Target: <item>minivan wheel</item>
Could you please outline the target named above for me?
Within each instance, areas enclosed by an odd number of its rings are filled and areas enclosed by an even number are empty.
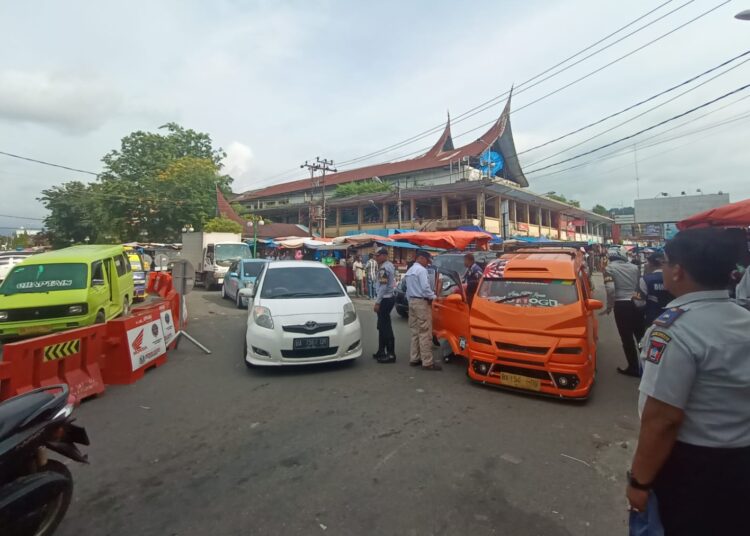
[[[242,309],[244,308],[242,298],[238,290],[236,297],[236,305],[238,309]]]
[[[96,316],[94,324],[104,324],[106,321],[106,317],[104,311],[99,311]]]

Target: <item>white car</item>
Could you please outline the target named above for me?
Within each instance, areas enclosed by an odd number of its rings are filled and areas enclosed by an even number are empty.
[[[21,252],[15,252],[11,253],[6,253],[0,256],[0,284],[5,279],[10,271],[14,266],[32,255],[31,253]]]
[[[362,356],[362,336],[360,322],[348,293],[354,291],[353,287],[345,287],[328,267],[318,262],[306,261],[278,261],[269,263],[254,286],[240,290],[242,297],[247,299],[249,305],[246,338],[245,361],[248,367],[296,365],[352,360]]]

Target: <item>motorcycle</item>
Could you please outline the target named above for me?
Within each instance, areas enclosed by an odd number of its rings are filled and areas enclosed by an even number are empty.
[[[52,534],[64,517],[72,498],[73,484],[71,473],[64,464],[47,456],[48,449],[80,463],[88,463],[86,455],[80,452],[76,444],[89,445],[89,440],[84,428],[73,424],[74,398],[70,396],[68,385],[55,385],[37,389],[12,398],[0,403],[0,533],[9,536],[47,536]]]

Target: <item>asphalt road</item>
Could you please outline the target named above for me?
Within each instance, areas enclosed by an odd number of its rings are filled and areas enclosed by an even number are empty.
[[[95,535],[458,535],[598,535],[627,533],[623,478],[637,437],[636,381],[616,374],[615,367],[624,362],[612,318],[602,318],[599,371],[593,397],[585,404],[539,398],[469,384],[463,361],[453,360],[440,374],[408,367],[408,327],[394,312],[398,363],[381,366],[369,357],[376,345],[375,317],[367,301],[356,302],[364,330],[365,356],[353,364],[300,369],[248,371],[241,360],[246,312],[219,298],[219,293],[197,290],[189,295],[190,333],[214,351],[209,357],[183,341],[165,366],[153,370],[135,385],[109,388],[103,396],[84,403],[76,414],[91,436],[90,465],[70,464],[76,481],[74,501],[58,533],[63,536]]]

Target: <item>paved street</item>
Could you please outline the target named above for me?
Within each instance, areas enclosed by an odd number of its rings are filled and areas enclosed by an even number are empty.
[[[76,414],[91,436],[90,466],[72,465],[76,485],[74,502],[59,531],[60,536],[97,535],[314,535],[458,535],[596,535],[625,533],[627,523],[622,481],[637,436],[636,381],[616,374],[615,367],[624,361],[611,317],[602,320],[599,371],[593,397],[586,403],[567,403],[485,388],[467,383],[464,361],[449,362],[441,374],[409,368],[407,322],[394,314],[399,362],[381,366],[369,357],[376,345],[375,318],[368,301],[356,302],[364,330],[365,357],[352,365],[248,372],[241,359],[246,312],[219,298],[219,293],[197,290],[189,295],[190,333],[214,351],[206,357],[184,341],[167,365],[152,371],[135,386],[110,387],[102,397],[84,403]]]

